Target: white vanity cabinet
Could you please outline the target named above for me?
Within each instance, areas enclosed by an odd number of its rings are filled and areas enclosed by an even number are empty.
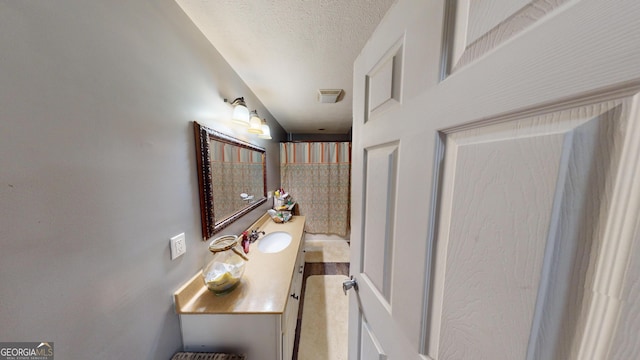
[[[299,305],[301,301],[301,296],[302,280],[304,268],[304,253],[301,249],[298,254],[296,261],[295,271],[294,271],[289,299],[282,318],[282,336],[283,360],[288,360],[292,359],[295,336],[295,332],[297,324]]]
[[[281,344],[282,340],[281,314],[189,314],[180,316],[180,320],[183,343],[183,350],[189,352],[217,352],[242,353],[247,354],[249,359],[284,360]]]
[[[302,237],[304,217],[294,217],[290,224],[276,224],[269,220],[260,227],[267,233],[274,231],[285,231],[290,233],[294,239],[288,248],[276,254],[261,254],[253,243],[249,256],[249,261],[241,285],[229,294],[217,297],[208,291],[197,274],[174,294],[177,310],[180,320],[184,351],[245,353],[249,359],[272,360],[292,360],[298,310],[301,299],[302,278],[304,267],[304,257]]]

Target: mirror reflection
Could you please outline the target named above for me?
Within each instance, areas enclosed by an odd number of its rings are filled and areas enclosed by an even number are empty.
[[[203,238],[207,239],[245,214],[266,201],[266,176],[265,149],[234,138],[194,122],[198,168],[198,172]]]
[[[210,145],[211,169],[213,187],[214,211],[216,218],[222,219],[231,216],[241,209],[253,203],[262,196],[264,186],[263,179],[263,160],[262,153],[250,149],[211,139]]]

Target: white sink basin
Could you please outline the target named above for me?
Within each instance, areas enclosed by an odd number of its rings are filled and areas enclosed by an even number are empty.
[[[268,234],[258,240],[258,248],[260,252],[267,253],[276,253],[281,251],[288,247],[292,240],[291,234],[281,231],[276,231]]]

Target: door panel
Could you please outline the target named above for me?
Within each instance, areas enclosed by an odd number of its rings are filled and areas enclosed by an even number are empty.
[[[365,203],[364,241],[362,246],[364,250],[363,262],[363,273],[373,284],[390,308],[394,249],[394,230],[396,206],[396,186],[398,154],[398,143],[393,143],[366,150],[366,174],[364,180],[366,184]]]
[[[435,278],[442,280],[434,289],[434,314],[431,335],[440,334],[439,351],[433,343],[429,353],[438,353],[443,358],[467,358],[470,354],[491,359],[516,359],[520,358],[567,359],[571,353],[572,336],[580,326],[584,303],[590,300],[583,293],[593,242],[600,242],[603,219],[599,219],[599,212],[605,210],[611,196],[611,187],[620,157],[620,146],[631,100],[609,102],[528,118],[447,133],[442,208],[437,260],[445,263],[435,270]],[[472,334],[488,334],[480,339]]]
[[[467,0],[463,2],[458,2],[458,8],[468,7],[467,34],[465,42],[467,46],[473,43],[499,25],[530,4],[531,0],[500,0],[486,1],[488,0],[472,1]]]
[[[401,102],[403,63],[402,58],[404,37],[395,43],[381,58],[378,63],[373,68],[366,76],[365,90],[366,92],[365,97],[366,101],[365,106],[365,122],[388,108],[393,107]]]
[[[362,344],[362,349],[361,351],[363,359],[380,360],[386,360],[387,358],[385,354],[375,336],[371,331],[367,323],[363,321],[361,330],[362,338],[361,342]]]
[[[481,358],[494,359],[522,359],[526,352],[542,265],[546,233],[550,224],[555,188],[553,180],[559,177],[562,168],[566,168],[565,136],[557,134],[521,138],[461,146],[456,149],[452,176],[445,175],[445,182],[453,181],[451,204],[450,224],[447,230],[446,250],[445,282],[443,291],[439,353],[441,358],[470,358],[475,354]],[[522,178],[542,180],[534,184],[522,181]],[[473,335],[479,333],[488,334],[481,338]],[[507,328],[503,324],[504,319],[511,323]]]
[[[450,0],[448,8],[448,38],[444,40],[451,44],[449,56],[451,60],[448,73],[452,73],[483,55],[537,22],[570,0]]]
[[[640,273],[640,240],[640,232],[636,232],[635,238],[636,240],[630,252],[633,254],[628,273],[625,286],[620,299],[628,305],[621,308],[620,323],[611,347],[610,359],[615,360],[637,359],[640,358],[640,346],[637,335],[640,334],[640,277],[636,276]]]
[[[359,289],[350,293],[350,359],[459,359],[599,359],[637,357],[640,347],[632,339],[638,327],[640,308],[632,303],[638,292],[640,202],[640,117],[638,113],[640,84],[640,1],[605,2],[598,0],[522,0],[436,1],[422,2],[399,0],[384,18],[354,64],[354,89],[351,269]]]

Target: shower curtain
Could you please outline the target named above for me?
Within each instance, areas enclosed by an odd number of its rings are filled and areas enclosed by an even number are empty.
[[[288,142],[280,144],[281,174],[282,186],[298,204],[300,214],[306,216],[306,223],[305,230],[310,233],[335,234],[343,237],[347,236],[349,230],[351,153],[351,142]]]

